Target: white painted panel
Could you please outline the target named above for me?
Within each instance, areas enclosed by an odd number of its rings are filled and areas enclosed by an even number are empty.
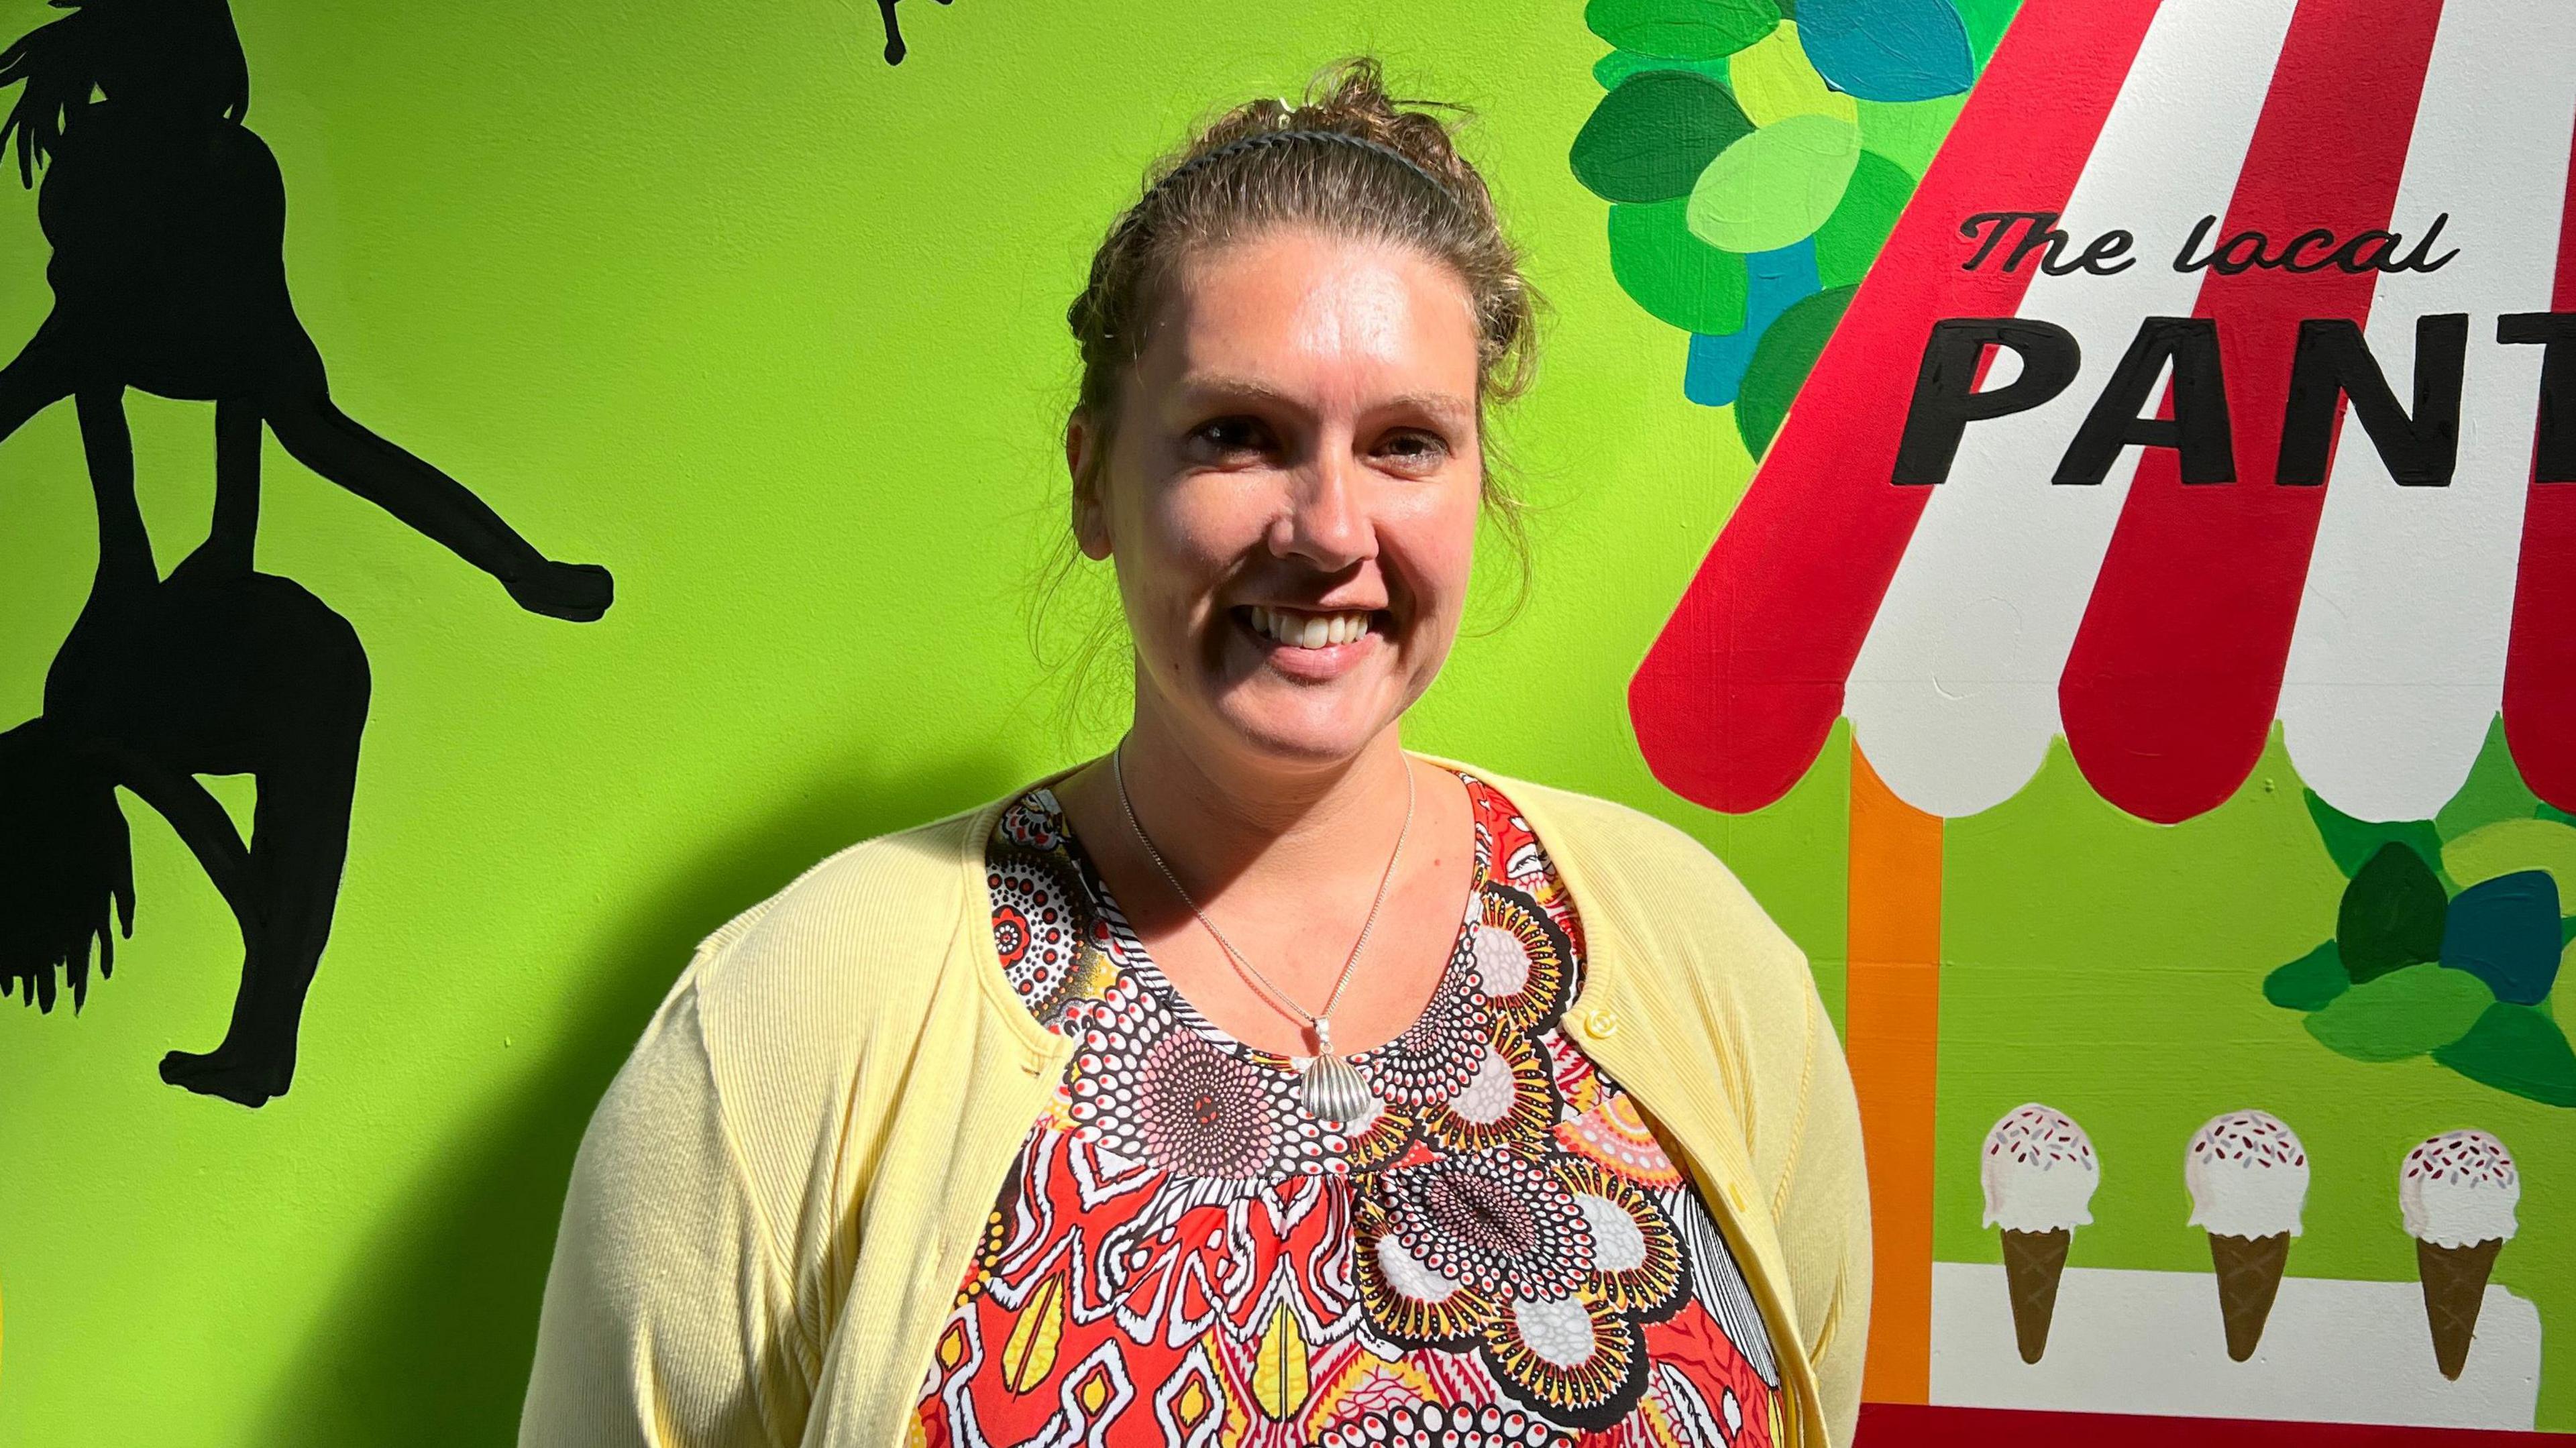
[[[2454,1383],[2439,1374],[2418,1283],[2288,1277],[2283,1280],[2256,1353],[2244,1364],[2228,1358],[2214,1274],[2069,1268],[2063,1274],[2045,1353],[2037,1364],[2023,1364],[2018,1353],[2005,1271],[1999,1264],[1934,1263],[1930,1400],[1936,1404],[2045,1410],[2528,1430],[2534,1427],[2542,1350],[2541,1321],[2533,1302],[2490,1283],[2463,1375]],[[2510,1271],[2511,1243],[2498,1267]]]
[[[2458,471],[2449,488],[2399,487],[2355,418],[2344,420],[2278,707],[2288,748],[2302,779],[2343,812],[2373,820],[2428,818],[2463,782],[2499,706],[2536,412],[2540,348],[2495,343],[2497,314],[2549,309],[2576,100],[2576,6],[2457,0],[2443,9],[2391,227],[2413,235],[2447,211],[2442,247],[2459,253],[2438,271],[2382,276],[2365,333],[2402,404],[2412,407],[2416,320],[2425,313],[2466,312],[2471,316]]]
[[[2019,314],[2067,327],[2083,350],[2083,372],[2061,397],[2032,411],[1970,425],[1949,480],[1935,487],[1847,682],[1845,710],[1868,759],[1895,792],[1918,809],[1957,818],[2004,801],[2035,773],[2058,726],[2057,684],[2136,466],[2138,449],[2127,449],[2102,486],[2056,487],[2049,479],[2086,409],[2148,315],[2189,315],[2203,279],[2169,265],[2195,221],[2227,210],[2295,6],[2292,0],[2172,0],[2158,11],[2060,223],[2080,243],[2114,227],[2134,232],[2137,264],[2114,276],[2035,277]]]

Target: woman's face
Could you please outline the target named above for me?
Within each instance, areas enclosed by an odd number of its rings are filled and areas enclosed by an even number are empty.
[[[1117,423],[1097,497],[1075,499],[1075,532],[1091,558],[1113,558],[1139,661],[1139,710],[1207,745],[1288,763],[1350,759],[1429,687],[1455,638],[1471,566],[1483,474],[1477,416],[1478,339],[1467,285],[1447,266],[1406,248],[1286,228],[1186,259],[1169,288],[1141,358],[1121,391]],[[1097,437],[1077,419],[1067,430],[1068,461],[1079,474]]]

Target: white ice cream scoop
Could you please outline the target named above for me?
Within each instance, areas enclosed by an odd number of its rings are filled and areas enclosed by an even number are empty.
[[[2030,1102],[2006,1114],[1988,1133],[1980,1167],[1985,1200],[1984,1225],[2012,1232],[2046,1233],[2090,1224],[2089,1201],[2099,1183],[2100,1172],[2094,1149],[2085,1132],[2068,1116],[2048,1106]]]
[[[2257,1109],[2223,1114],[2202,1125],[2187,1145],[2183,1174],[2194,1205],[2188,1224],[2202,1226],[2211,1234],[2252,1239],[2298,1234],[2311,1171],[2300,1138],[2279,1118]]]
[[[2400,1169],[2399,1198],[2405,1231],[2418,1240],[2449,1249],[2513,1238],[2519,1226],[2514,1212],[2520,1197],[2519,1172],[2510,1154],[2496,1137],[2483,1131],[2466,1129],[2446,1132],[2422,1141],[2406,1155]]]

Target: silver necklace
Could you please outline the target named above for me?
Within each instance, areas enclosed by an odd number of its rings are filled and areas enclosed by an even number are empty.
[[[1309,1012],[1269,981],[1228,940],[1197,904],[1141,827],[1123,776],[1123,737],[1113,752],[1113,772],[1125,816],[1132,832],[1170,886],[1234,964],[1276,1005],[1314,1030],[1318,1053],[1299,1075],[1303,1107],[1319,1119],[1345,1124],[1361,1117],[1376,1098],[1356,1069],[1333,1050],[1329,1018],[1363,951],[1397,869],[1415,810],[1416,788],[1410,764],[1406,763],[1407,807],[1399,835],[1366,918],[1331,993],[1320,1012]]]

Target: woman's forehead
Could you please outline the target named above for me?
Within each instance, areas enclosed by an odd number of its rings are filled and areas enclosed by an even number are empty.
[[[1201,377],[1303,392],[1323,383],[1389,385],[1472,394],[1479,357],[1473,302],[1465,284],[1448,266],[1399,244],[1290,231],[1254,238],[1186,259],[1177,270],[1145,362],[1166,386]]]

